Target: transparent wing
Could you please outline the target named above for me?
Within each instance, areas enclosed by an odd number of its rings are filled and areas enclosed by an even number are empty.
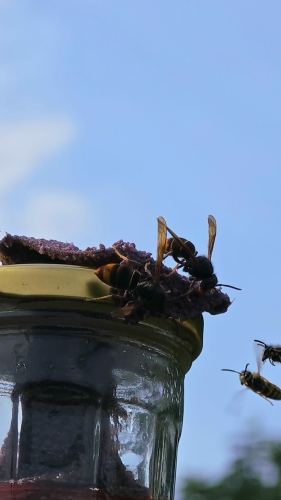
[[[184,241],[179,238],[171,229],[167,227],[167,231],[169,232],[182,248],[186,249],[185,250],[196,264],[198,264],[198,261],[190,249],[184,242]]]
[[[257,364],[258,370],[258,374],[260,374],[263,363],[262,360],[263,349],[255,343],[254,344],[254,350]]]
[[[241,414],[243,407],[245,403],[245,398],[248,392],[248,388],[245,387],[241,389],[237,391],[237,392],[232,398],[226,407],[225,410],[226,413],[234,417],[239,417]]]
[[[158,235],[157,252],[157,256],[155,270],[155,281],[158,282],[159,280],[161,269],[162,262],[165,250],[167,233],[167,228],[165,219],[162,217],[158,217]]]
[[[137,301],[127,303],[124,307],[118,309],[112,312],[111,311],[111,316],[115,318],[124,318],[128,316],[129,316],[142,307],[143,303],[144,302],[139,300]]]
[[[209,215],[208,218],[208,259],[211,260],[213,250],[215,241],[217,228],[216,225],[216,219],[211,215]]]

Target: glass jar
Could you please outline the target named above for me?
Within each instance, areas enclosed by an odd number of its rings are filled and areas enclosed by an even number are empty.
[[[16,265],[0,267],[0,500],[60,500],[140,498],[173,500],[177,450],[183,419],[183,383],[185,374],[202,349],[203,320],[201,315],[183,323],[171,319],[163,320],[150,317],[139,325],[127,325],[121,320],[113,319],[110,313],[116,307],[110,298],[97,301],[91,299],[107,295],[111,290],[97,278],[91,269],[62,265]]]

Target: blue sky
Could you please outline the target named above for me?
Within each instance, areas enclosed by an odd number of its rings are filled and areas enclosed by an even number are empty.
[[[251,370],[256,370],[253,339],[281,343],[279,319],[281,274],[279,262],[281,246],[280,232],[281,210],[280,201],[281,49],[281,2],[256,0],[176,1],[139,1],[51,0],[47,2],[0,0],[0,227],[3,232],[72,241],[82,248],[103,243],[108,246],[119,239],[134,241],[139,249],[156,252],[156,216],[163,215],[174,232],[194,242],[200,254],[207,250],[207,214],[213,214],[217,218],[218,232],[212,259],[220,281],[242,287],[243,292],[229,291],[230,298],[235,300],[227,314],[215,317],[205,316],[204,351],[186,378],[185,415],[178,461],[178,490],[183,476],[193,473],[216,477],[226,468],[231,456],[229,448],[237,435],[255,424],[261,433],[279,436],[281,402],[276,402],[273,407],[248,390],[240,416],[229,415],[225,410],[240,387],[237,375],[221,372],[221,367],[242,370],[249,361]],[[264,365],[263,375],[281,386],[281,368]]]

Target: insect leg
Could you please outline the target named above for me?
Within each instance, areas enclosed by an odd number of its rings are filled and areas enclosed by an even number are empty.
[[[152,273],[148,270],[148,266],[152,263],[148,262],[147,262],[144,267],[144,270],[148,275],[152,277]]]
[[[115,252],[122,261],[135,263],[136,264],[139,266],[141,266],[140,262],[139,262],[132,260],[125,256],[120,253],[116,247],[116,246],[113,245],[112,248],[113,248]]]
[[[273,403],[267,398],[262,394],[259,392],[255,392],[267,401],[273,406]]]
[[[169,313],[170,313],[176,328],[177,334],[179,334],[178,325],[175,318],[174,317],[170,309],[169,308]]]
[[[110,294],[108,295],[96,298],[86,298],[85,301],[91,301],[89,302],[103,300],[108,298],[112,298],[114,295],[115,294]]]
[[[165,255],[164,257],[163,255],[163,259],[164,261],[167,257],[172,255],[172,251],[171,251],[166,254]]]
[[[169,277],[177,271],[177,269],[178,269],[184,265],[182,264],[176,264],[176,265],[169,274],[167,274],[163,275],[167,278]]]
[[[190,298],[188,297],[189,293],[190,292],[187,292],[183,294],[176,297],[172,299],[172,303],[173,302],[181,298],[186,297],[187,297],[187,299],[190,303]]]

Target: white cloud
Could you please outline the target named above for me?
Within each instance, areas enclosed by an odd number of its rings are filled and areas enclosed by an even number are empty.
[[[22,234],[39,238],[53,239],[57,239],[61,241],[75,242],[74,240],[86,230],[88,223],[90,211],[87,202],[75,193],[63,191],[56,191],[54,192],[39,192],[34,197],[30,198],[22,213],[20,224]]]
[[[4,124],[0,125],[0,190],[5,192],[23,179],[35,169],[40,167],[40,163],[57,152],[63,147],[72,139],[74,130],[72,124],[65,119],[49,119],[31,120],[18,123],[9,126]]]

